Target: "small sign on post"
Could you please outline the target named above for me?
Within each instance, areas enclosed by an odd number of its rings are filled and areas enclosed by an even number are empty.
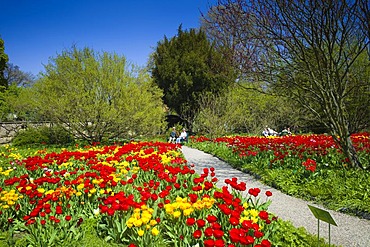
[[[330,226],[333,225],[337,226],[336,222],[334,220],[328,211],[315,207],[311,205],[308,205],[308,206],[312,213],[318,220],[318,245],[319,247],[320,231],[320,220],[321,220],[328,223],[329,225],[329,229],[328,227],[329,233],[329,246],[330,244]]]

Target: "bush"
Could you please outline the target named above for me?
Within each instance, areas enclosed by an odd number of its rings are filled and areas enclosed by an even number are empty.
[[[66,131],[62,127],[58,126],[47,127],[46,125],[42,127],[31,127],[21,131],[19,131],[12,141],[13,146],[19,146],[37,144],[69,144],[74,138]]]

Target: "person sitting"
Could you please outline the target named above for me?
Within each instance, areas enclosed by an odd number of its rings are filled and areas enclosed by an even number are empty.
[[[277,133],[276,131],[272,129],[267,126],[266,127],[262,132],[262,135],[266,137],[271,136],[276,136],[278,135],[278,131]]]
[[[290,135],[293,133],[290,132],[290,128],[288,127],[286,128],[285,128],[281,131],[279,135],[282,136]]]
[[[265,137],[269,136],[269,132],[266,127],[262,132],[262,135]]]
[[[187,133],[185,129],[185,127],[180,134],[180,136],[176,139],[176,143],[179,144],[183,142],[186,142],[187,140]]]
[[[278,135],[278,131],[277,133],[276,131],[272,129],[267,127],[269,137],[270,136],[277,136]]]
[[[169,139],[169,143],[174,143],[176,141],[177,135],[176,129],[177,128],[173,127],[171,132],[170,135]]]

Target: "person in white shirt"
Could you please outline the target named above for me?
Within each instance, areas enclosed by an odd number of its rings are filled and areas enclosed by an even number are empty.
[[[277,136],[278,134],[279,133],[274,130],[270,128],[267,128],[269,135],[270,136]]]
[[[176,139],[176,143],[178,143],[178,144],[184,141],[186,141],[187,137],[187,133],[185,129],[184,128],[180,134],[180,136]]]

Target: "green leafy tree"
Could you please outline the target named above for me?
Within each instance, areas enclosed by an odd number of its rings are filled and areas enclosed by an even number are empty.
[[[35,106],[35,96],[37,95],[34,88],[32,86],[28,87],[20,87],[15,84],[11,84],[5,92],[1,93],[0,92],[0,96],[3,100],[2,109],[2,119],[8,121],[15,121],[38,122],[51,121],[51,117],[45,114],[40,110],[38,106]]]
[[[200,110],[195,119],[194,124],[197,132],[214,136],[218,136],[233,133],[247,133],[259,135],[266,125],[279,131],[286,127],[292,126],[297,122],[298,114],[296,110],[285,98],[273,96],[265,93],[261,93],[261,88],[248,82],[239,83],[229,87],[228,92],[220,96],[208,95],[200,98]],[[245,90],[246,87],[255,89],[253,90]]]
[[[160,89],[153,84],[148,74],[133,67],[130,71],[124,57],[105,52],[96,54],[92,49],[86,48],[80,50],[74,47],[70,50],[64,51],[55,58],[51,59],[45,67],[45,72],[33,87],[34,94],[33,101],[34,108],[52,121],[60,124],[76,135],[91,142],[98,141],[108,138],[122,137],[127,138],[142,135],[149,135],[158,133],[162,129],[164,120],[164,107],[161,99],[162,93]]]
[[[26,73],[20,70],[19,67],[14,65],[8,62],[4,72],[4,78],[6,81],[7,89],[1,92],[0,93],[0,117],[2,121],[13,121],[17,120],[30,121],[40,120],[35,118],[38,114],[30,108],[28,97],[25,95],[29,92],[25,87],[30,87],[35,81],[35,77],[30,73]]]
[[[170,39],[166,37],[158,43],[156,49],[151,58],[150,68],[154,81],[164,92],[163,100],[168,107],[191,125],[199,107],[198,99],[201,95],[208,94],[218,94],[222,92],[235,80],[233,69],[219,51],[215,49],[214,45],[208,41],[204,32],[193,29],[189,31],[183,31],[180,25],[178,31],[178,35]]]
[[[369,58],[368,54],[365,50],[354,63],[350,73],[348,75],[348,83],[351,89],[348,93],[349,94],[346,98],[344,103],[346,107],[348,113],[349,123],[349,129],[351,133],[363,130],[370,130],[370,73]]]
[[[6,68],[7,63],[8,61],[8,57],[6,53],[5,52],[4,42],[0,37],[0,87],[5,88],[7,88],[7,84],[8,86],[6,79],[4,77],[4,71]]]
[[[14,104],[19,94],[22,89],[17,87],[16,85],[9,85],[6,90],[0,91],[0,120],[3,121],[13,121],[18,119],[18,115],[16,110],[15,109]]]

